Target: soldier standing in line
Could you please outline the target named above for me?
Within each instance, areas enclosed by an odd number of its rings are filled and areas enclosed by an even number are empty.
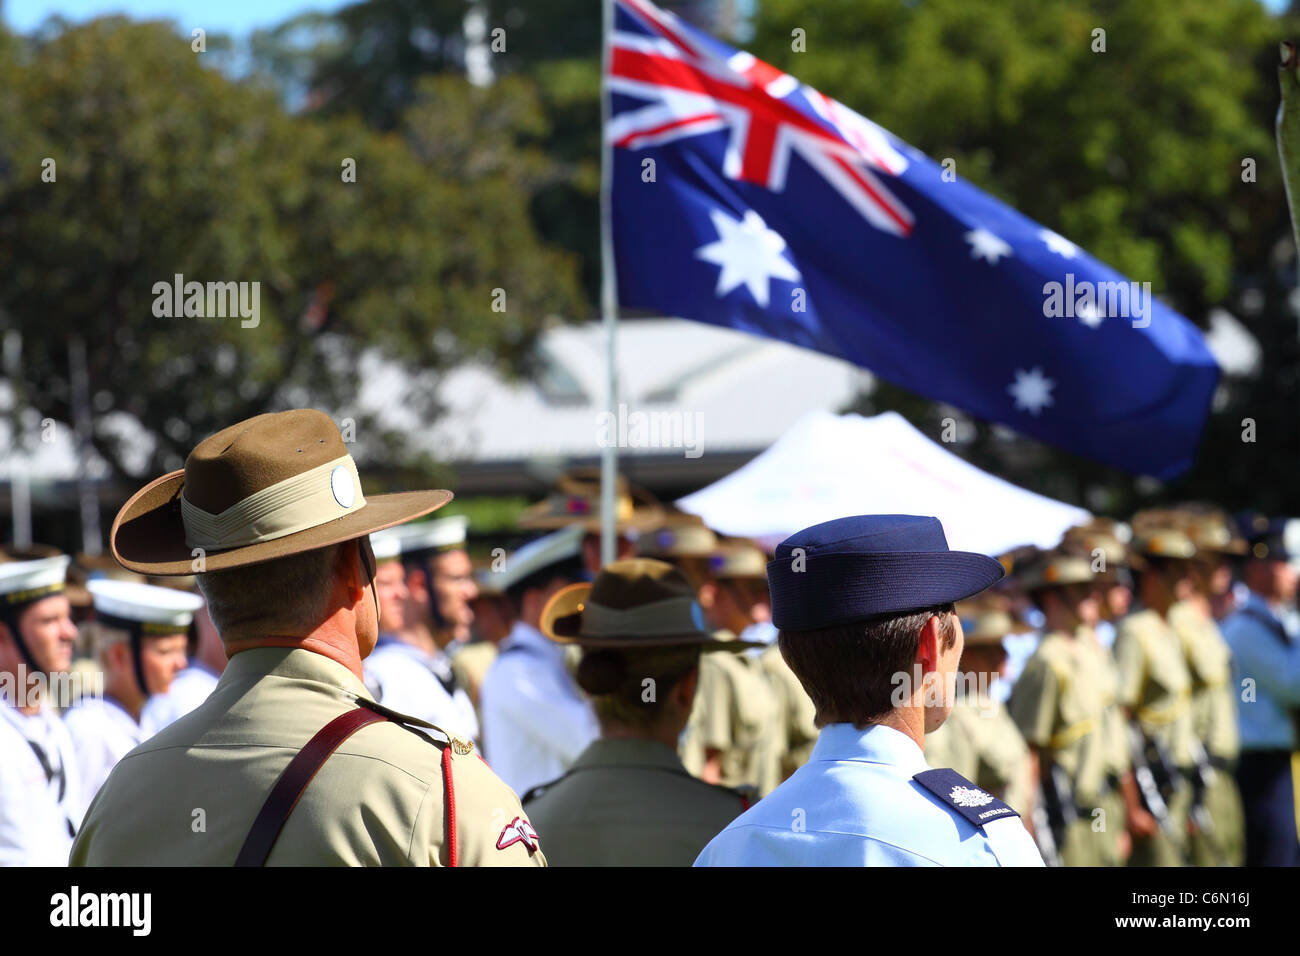
[[[1120,623],[1114,649],[1121,679],[1120,701],[1128,716],[1136,787],[1129,795],[1128,815],[1134,844],[1129,866],[1185,866],[1189,855],[1188,822],[1195,796],[1191,782],[1196,772],[1197,743],[1191,708],[1192,678],[1179,636],[1169,623],[1169,610],[1191,590],[1189,561],[1196,548],[1184,532],[1169,528],[1149,527],[1135,530],[1129,556],[1137,572],[1138,608]]]
[[[1245,541],[1234,536],[1222,514],[1181,512],[1184,527],[1197,549],[1190,566],[1191,593],[1170,608],[1169,622],[1181,639],[1193,681],[1191,706],[1194,727],[1199,743],[1196,774],[1192,782],[1196,793],[1190,838],[1192,861],[1197,866],[1241,866],[1245,862],[1244,821],[1241,799],[1234,776],[1240,752],[1231,651],[1213,617],[1214,600],[1230,589],[1230,574],[1225,586],[1223,579],[1228,557],[1245,554]]]
[[[464,641],[473,618],[468,603],[478,594],[472,579],[467,579],[470,565],[464,549],[467,518],[456,516],[436,521],[414,523],[380,531],[370,537],[376,560],[376,590],[380,605],[380,635],[375,650],[365,661],[365,679],[378,701],[388,707],[419,718],[472,741],[480,742],[479,720],[472,701],[456,679],[447,649]],[[403,599],[401,610],[390,606],[394,599]]]
[[[992,687],[1000,679],[1008,658],[1001,641],[1007,634],[1028,631],[1027,625],[1017,623],[1003,610],[990,603],[965,602],[957,605],[957,614],[962,619],[965,641],[953,710],[942,726],[925,736],[924,752],[930,766],[949,767],[1014,808],[1025,819],[1033,819],[1035,786],[1029,750],[1022,735],[1003,704],[993,696]]]
[[[1103,678],[1090,623],[1098,615],[1091,565],[1081,557],[1060,550],[1045,553],[1018,573],[1023,587],[1046,618],[1043,636],[1012,691],[1008,710],[1030,746],[1035,777],[1039,781],[1041,810],[1035,834],[1041,846],[1053,846],[1063,866],[1118,865],[1122,821],[1109,819],[1102,804],[1109,788]]]
[[[524,815],[516,797],[462,738],[375,703],[362,681],[362,660],[375,648],[379,619],[369,534],[430,513],[452,499],[450,491],[434,490],[367,496],[336,424],[320,410],[302,409],[255,416],[204,439],[188,456],[184,468],[151,481],[122,506],[109,533],[114,558],[137,573],[176,577],[194,572],[230,659],[215,690],[203,704],[124,756],[89,808],[71,851],[71,865],[463,865],[542,866],[546,861],[535,834],[516,840]]]
[[[653,559],[639,558],[613,562],[602,570],[593,584],[578,583],[554,595],[543,612],[540,629],[553,641],[582,646],[577,681],[590,695],[601,725],[601,737],[589,745],[565,775],[524,795],[523,804],[537,827],[547,834],[550,866],[689,866],[708,841],[748,806],[738,792],[702,782],[688,774],[676,754],[677,739],[691,712],[702,651],[730,653],[726,645],[708,633],[692,587],[673,566]]]
[[[64,590],[68,557],[60,555],[35,560],[0,563],[0,866],[63,866],[86,805],[72,741],[50,695],[53,679],[68,672],[77,633]]]
[[[720,541],[707,560],[707,577],[698,588],[699,601],[717,639],[733,643],[737,653],[709,655],[701,660],[700,684],[683,745],[683,760],[689,770],[705,781],[738,788],[751,788],[762,798],[781,784],[788,721],[761,661],[762,643],[742,641],[739,635],[755,624],[755,607],[768,614],[765,555],[755,546],[745,541]]]

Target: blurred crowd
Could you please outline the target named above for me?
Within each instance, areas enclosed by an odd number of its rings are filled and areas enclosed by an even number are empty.
[[[1295,865],[1300,859],[1294,774],[1300,765],[1300,617],[1297,613],[1294,528],[1289,521],[1195,505],[1140,512],[1127,523],[1101,519],[1071,530],[1050,550],[1027,547],[999,557],[1008,574],[996,587],[957,607],[966,643],[947,721],[925,739],[925,758],[932,767],[950,767],[1017,809],[1050,865]],[[512,552],[483,548],[462,516],[403,525],[370,535],[380,637],[364,664],[366,685],[379,703],[470,741],[519,797],[544,836],[547,789],[582,763],[609,728],[636,725],[621,677],[581,663],[585,652],[543,634],[543,611],[558,593],[600,571],[600,487],[595,473],[572,472],[518,522],[537,536]],[[225,647],[191,578],[139,578],[107,559],[37,547],[0,553],[0,675],[8,679],[0,715],[0,864],[63,864],[87,806],[120,757],[207,698],[226,663]],[[753,541],[725,537],[621,479],[615,497],[618,558],[647,557],[670,564],[690,584],[699,626],[736,650],[698,655],[698,674],[674,738],[681,764],[692,776],[739,794],[702,833],[706,838],[750,802],[760,800],[807,761],[818,736],[817,708],[781,655],[770,619],[765,550]],[[547,851],[551,865],[599,860],[576,833]],[[5,749],[35,752],[45,779],[17,779]],[[43,699],[23,695],[37,678],[47,684]]]

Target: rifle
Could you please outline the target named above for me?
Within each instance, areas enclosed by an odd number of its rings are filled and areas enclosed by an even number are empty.
[[[1145,809],[1155,818],[1159,827],[1167,833],[1172,833],[1168,806],[1162,794],[1156,775],[1148,759],[1148,750],[1151,742],[1135,723],[1130,723],[1128,727],[1133,763],[1134,778]]]
[[[1035,832],[1040,838],[1040,848],[1048,865],[1061,866],[1060,848],[1064,843],[1069,826],[1077,819],[1077,813],[1068,776],[1060,764],[1040,759],[1039,798],[1036,802],[1034,813]]]
[[[1195,774],[1192,780],[1193,798],[1191,813],[1192,818],[1205,840],[1218,866],[1226,866],[1230,865],[1227,855],[1219,842],[1213,819],[1205,803],[1205,796],[1214,779],[1215,770],[1210,763],[1207,753],[1199,740],[1194,740],[1193,745],[1193,754],[1195,765]]]

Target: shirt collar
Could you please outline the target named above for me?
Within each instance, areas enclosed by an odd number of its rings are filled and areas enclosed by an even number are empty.
[[[265,647],[246,650],[235,654],[218,681],[219,688],[241,681],[256,680],[269,676],[327,684],[359,697],[372,698],[362,681],[345,666],[323,655],[304,648]]]
[[[660,742],[642,739],[622,738],[615,739],[599,738],[591,743],[575,761],[573,768],[612,766],[643,766],[679,770],[685,774],[685,769],[675,750]]]
[[[876,724],[860,730],[850,723],[835,723],[822,728],[810,758],[810,762],[821,760],[850,760],[895,766],[908,775],[923,772],[929,768],[921,748],[906,734],[887,726]]]

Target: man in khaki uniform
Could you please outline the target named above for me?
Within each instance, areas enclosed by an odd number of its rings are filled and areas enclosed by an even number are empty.
[[[1159,799],[1154,805],[1145,788],[1133,792],[1128,811],[1134,847],[1128,864],[1136,866],[1184,866],[1188,853],[1188,822],[1193,800],[1192,777],[1194,773],[1197,744],[1191,709],[1192,679],[1179,636],[1169,624],[1169,611],[1182,595],[1190,592],[1188,559],[1195,554],[1195,546],[1185,534],[1175,529],[1135,528],[1131,557],[1137,570],[1140,608],[1120,622],[1114,649],[1121,679],[1120,699],[1143,746],[1134,749],[1135,774],[1150,770]],[[1144,794],[1141,806],[1136,802],[1139,793]]]
[[[601,726],[601,737],[589,745],[565,775],[526,794],[523,802],[535,824],[547,834],[551,866],[689,866],[712,837],[747,807],[738,792],[702,782],[686,772],[674,749],[691,711],[702,650],[730,655],[726,644],[708,634],[691,586],[679,571],[655,559],[638,558],[610,563],[591,584],[576,584],[553,596],[542,615],[541,628],[551,640],[583,647],[576,680],[591,697]]]
[[[689,770],[706,781],[730,787],[753,787],[760,797],[772,792],[784,779],[783,766],[789,720],[760,660],[761,650],[751,644],[735,653],[708,655],[701,660],[699,688],[682,747],[682,759]],[[762,552],[749,542],[720,542],[708,559],[708,576],[697,592],[705,614],[719,640],[741,643],[738,636],[755,622],[755,609],[767,610],[766,560]]]
[[[1050,827],[1051,833],[1035,833],[1041,845],[1050,837],[1063,866],[1118,865],[1122,822],[1109,819],[1102,804],[1111,783],[1107,780],[1107,742],[1104,719],[1103,679],[1089,621],[1096,619],[1098,598],[1093,588],[1093,573],[1087,560],[1060,550],[1042,554],[1019,575],[1024,589],[1045,617],[1044,634],[1013,689],[1008,710],[1032,750],[1035,775],[1041,783],[1042,822],[1035,828]]]
[[[1091,615],[1095,606],[1096,616],[1084,621],[1089,627],[1090,645],[1096,653],[1103,710],[1103,725],[1106,744],[1106,786],[1098,804],[1104,812],[1108,827],[1113,827],[1118,838],[1120,861],[1127,861],[1133,845],[1128,830],[1126,790],[1134,787],[1127,718],[1119,702],[1120,675],[1113,651],[1117,622],[1127,614],[1132,602],[1132,578],[1125,541],[1131,538],[1131,529],[1125,524],[1098,517],[1088,525],[1071,529],[1063,536],[1062,549],[1085,558],[1094,574],[1093,585],[1098,601],[1084,605],[1083,610]]]
[[[231,660],[209,700],[121,759],[93,803],[71,851],[73,865],[545,865],[538,837],[512,792],[480,760],[466,741],[374,703],[362,682],[362,659],[374,648],[379,630],[369,533],[433,512],[452,498],[449,491],[422,491],[367,497],[335,423],[318,410],[265,414],[232,426],[198,444],[183,468],[148,484],[122,507],[109,537],[116,560],[137,573],[166,576],[195,573]]]
[[[1232,534],[1223,515],[1184,513],[1185,529],[1197,549],[1190,566],[1191,593],[1170,607],[1168,621],[1180,638],[1192,679],[1192,723],[1202,752],[1197,754],[1197,769],[1193,782],[1200,804],[1194,808],[1190,840],[1192,862],[1199,866],[1243,866],[1245,857],[1244,816],[1234,774],[1240,751],[1231,652],[1213,617],[1212,603],[1217,594],[1215,588],[1228,555],[1240,556],[1246,552],[1245,542]]]
[[[1032,817],[1035,786],[1028,747],[1004,705],[990,694],[991,683],[1000,678],[1007,659],[1001,641],[1006,634],[1027,631],[1000,608],[959,603],[956,610],[963,623],[965,645],[960,664],[956,699],[948,719],[936,730],[925,736],[924,751],[927,763],[933,767],[949,767],[1013,807],[1025,820]]]

